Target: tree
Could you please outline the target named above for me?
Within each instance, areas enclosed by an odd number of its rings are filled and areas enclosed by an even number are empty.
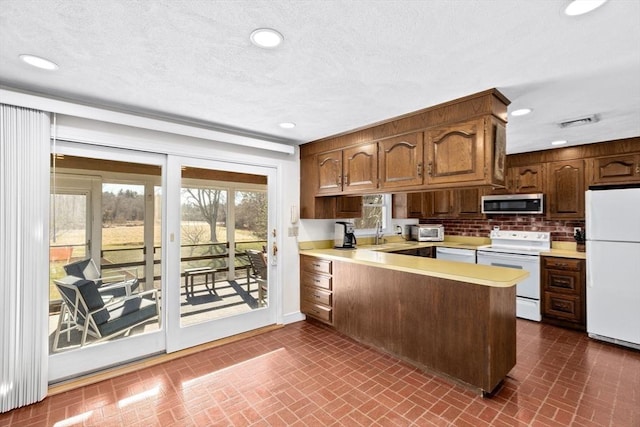
[[[248,191],[239,193],[241,200],[236,207],[235,217],[236,221],[235,227],[241,229],[251,230],[257,239],[265,240],[267,237],[268,215],[267,193],[262,191]]]
[[[104,191],[102,195],[102,220],[104,225],[114,223],[119,224],[133,222],[143,221],[145,209],[144,202],[144,195],[129,189],[120,189],[116,195],[110,191]]]
[[[209,226],[210,232],[210,241],[214,243],[218,242],[216,234],[216,225],[221,204],[224,200],[224,191],[217,189],[188,189],[190,188],[184,190],[188,196],[187,200],[192,202],[199,212],[202,220],[206,222]]]

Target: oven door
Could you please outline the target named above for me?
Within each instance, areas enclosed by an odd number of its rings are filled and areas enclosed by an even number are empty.
[[[477,251],[477,263],[480,264],[511,268],[527,270],[530,274],[529,277],[517,285],[517,296],[527,298],[538,300],[540,299],[540,263],[539,256],[513,254],[493,252]]]
[[[529,277],[517,285],[516,294],[516,315],[517,317],[539,322],[541,320],[540,297],[540,276],[539,267],[540,263],[539,256],[535,255],[520,255],[514,254],[477,251],[477,263],[482,264],[503,267],[513,268],[526,270],[530,273]]]

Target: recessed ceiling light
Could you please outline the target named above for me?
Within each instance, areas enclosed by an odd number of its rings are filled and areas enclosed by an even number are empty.
[[[291,122],[283,122],[279,124],[280,127],[284,129],[291,129],[296,127],[296,124]]]
[[[281,44],[284,38],[279,32],[273,29],[267,28],[260,28],[255,30],[251,33],[250,38],[251,42],[258,47],[270,49],[275,48]]]
[[[552,141],[551,144],[552,145],[554,146],[563,145],[567,143],[567,140],[555,140],[557,141]]]
[[[27,54],[23,54],[19,56],[21,60],[30,65],[41,69],[50,70],[56,70],[59,68],[58,65],[51,61],[44,58],[32,55]]]
[[[528,108],[521,108],[523,109],[518,109],[513,111],[511,114],[513,116],[521,116],[526,115],[532,112],[532,109]]]
[[[565,9],[565,14],[571,16],[576,16],[580,15],[585,14],[594,10],[603,4],[608,0],[574,0],[570,3],[569,3]]]

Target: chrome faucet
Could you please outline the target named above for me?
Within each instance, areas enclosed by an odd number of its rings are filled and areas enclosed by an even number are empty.
[[[375,232],[375,245],[379,245],[382,237],[382,225],[380,221],[376,221]]]

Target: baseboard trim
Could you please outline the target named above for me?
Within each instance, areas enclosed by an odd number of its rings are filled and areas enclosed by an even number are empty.
[[[294,322],[302,321],[306,319],[306,317],[303,313],[299,312],[293,312],[295,313],[290,313],[283,316],[283,324],[288,325],[286,324],[296,323]]]

